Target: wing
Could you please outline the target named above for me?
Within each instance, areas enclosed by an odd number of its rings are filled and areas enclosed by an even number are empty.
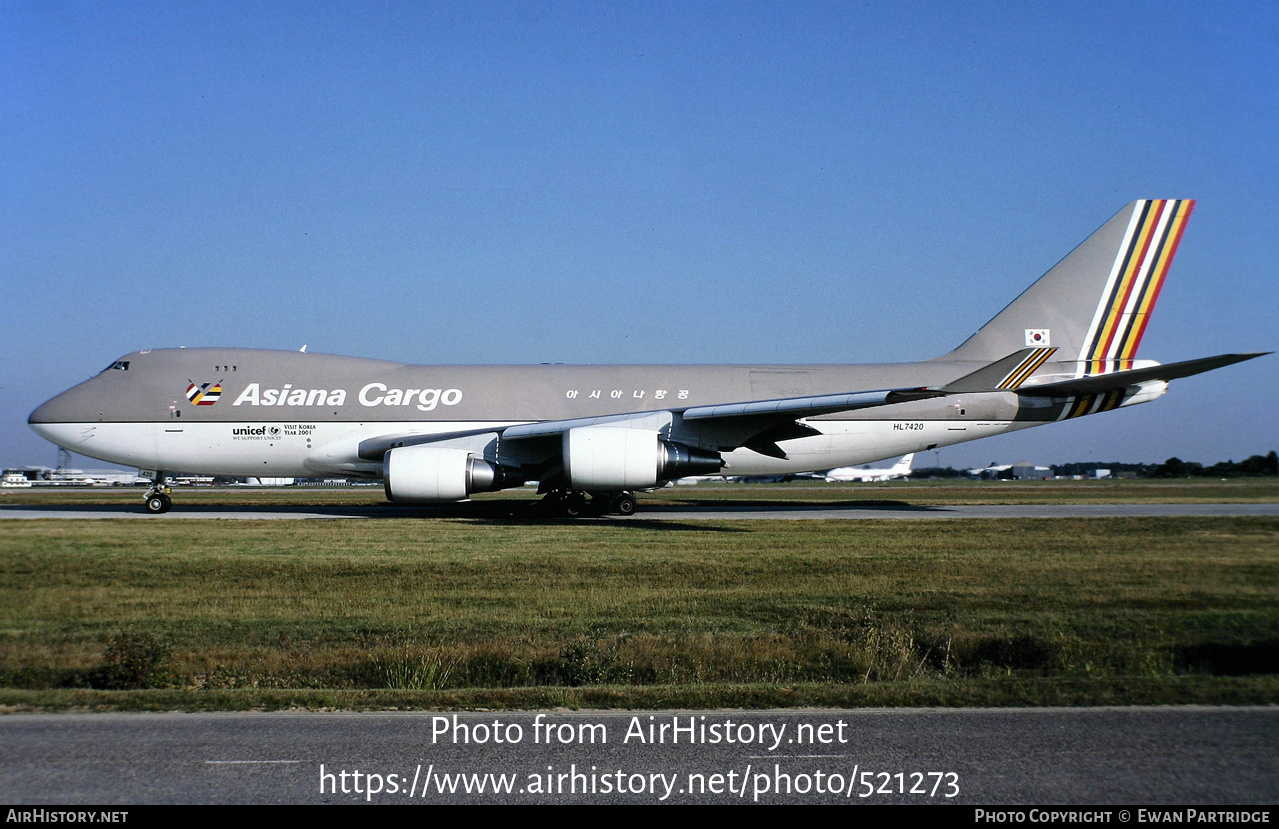
[[[534,441],[558,438],[572,430],[594,427],[649,429],[670,435],[674,432],[716,451],[729,451],[744,446],[772,457],[785,458],[785,453],[776,445],[780,441],[818,434],[816,430],[800,422],[801,418],[837,412],[863,409],[943,396],[945,391],[922,388],[904,388],[738,402],[582,418],[516,424],[495,428],[425,434],[418,433],[381,436],[360,442],[358,455],[365,460],[380,460],[388,450],[399,447],[441,443],[456,443],[484,435],[497,435],[501,441]]]

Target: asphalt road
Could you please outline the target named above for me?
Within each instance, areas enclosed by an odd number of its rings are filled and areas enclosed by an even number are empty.
[[[1113,504],[972,505],[914,505],[904,502],[850,502],[839,504],[705,504],[695,507],[667,506],[641,502],[639,512],[627,518],[614,515],[576,520],[639,521],[866,519],[1074,518],[1089,517],[1190,517],[1279,516],[1279,503]],[[99,506],[0,505],[0,519],[95,519],[132,518],[149,520],[226,519],[237,520],[423,518],[468,518],[485,519],[526,518],[536,514],[532,501],[501,502],[496,500],[454,505],[409,507],[390,504],[366,506],[269,506],[232,508],[180,503],[164,515],[148,515],[139,505]]]
[[[1279,708],[1158,708],[637,712],[309,713],[13,715],[0,718],[0,802],[40,804],[261,803],[653,803],[660,802],[1066,804],[1272,804],[1279,800]]]

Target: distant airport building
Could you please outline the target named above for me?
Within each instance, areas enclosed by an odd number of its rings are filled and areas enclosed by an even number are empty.
[[[1051,467],[1039,466],[1026,461],[1013,464],[997,465],[992,462],[990,466],[983,468],[975,468],[966,470],[968,475],[983,480],[1040,480],[1053,478],[1053,471]]]
[[[127,486],[150,483],[145,479],[141,478],[134,472],[116,469],[98,470],[56,469],[45,467],[28,466],[5,470],[0,478],[0,485],[8,487],[57,486]]]
[[[1010,468],[1011,478],[1015,480],[1045,480],[1053,477],[1053,472],[1050,467],[1038,466],[1029,462],[1025,461],[1013,464]]]

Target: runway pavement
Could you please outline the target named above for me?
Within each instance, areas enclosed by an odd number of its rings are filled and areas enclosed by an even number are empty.
[[[1166,707],[1162,708],[707,711],[662,712],[294,713],[13,715],[0,718],[0,799],[10,804],[285,803],[824,803],[1103,804],[1272,804],[1279,800],[1279,708]]]
[[[1279,503],[1111,504],[966,505],[912,505],[906,502],[864,502],[758,505],[708,503],[694,507],[640,503],[640,510],[628,518],[613,515],[579,520],[635,521],[764,520],[965,519],[1013,518],[1196,517],[1279,516]],[[389,504],[345,506],[271,506],[231,508],[205,505],[175,505],[172,511],[159,516],[145,513],[139,505],[100,506],[0,505],[0,519],[137,519],[159,521],[198,519],[246,520],[424,518],[526,519],[538,515],[533,501],[486,501],[454,505],[411,507]]]

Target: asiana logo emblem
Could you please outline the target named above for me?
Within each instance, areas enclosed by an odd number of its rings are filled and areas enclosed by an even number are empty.
[[[221,381],[199,385],[195,384],[194,381],[190,381],[186,391],[186,397],[193,405],[202,406],[210,406],[216,403],[220,398],[222,391]]]

